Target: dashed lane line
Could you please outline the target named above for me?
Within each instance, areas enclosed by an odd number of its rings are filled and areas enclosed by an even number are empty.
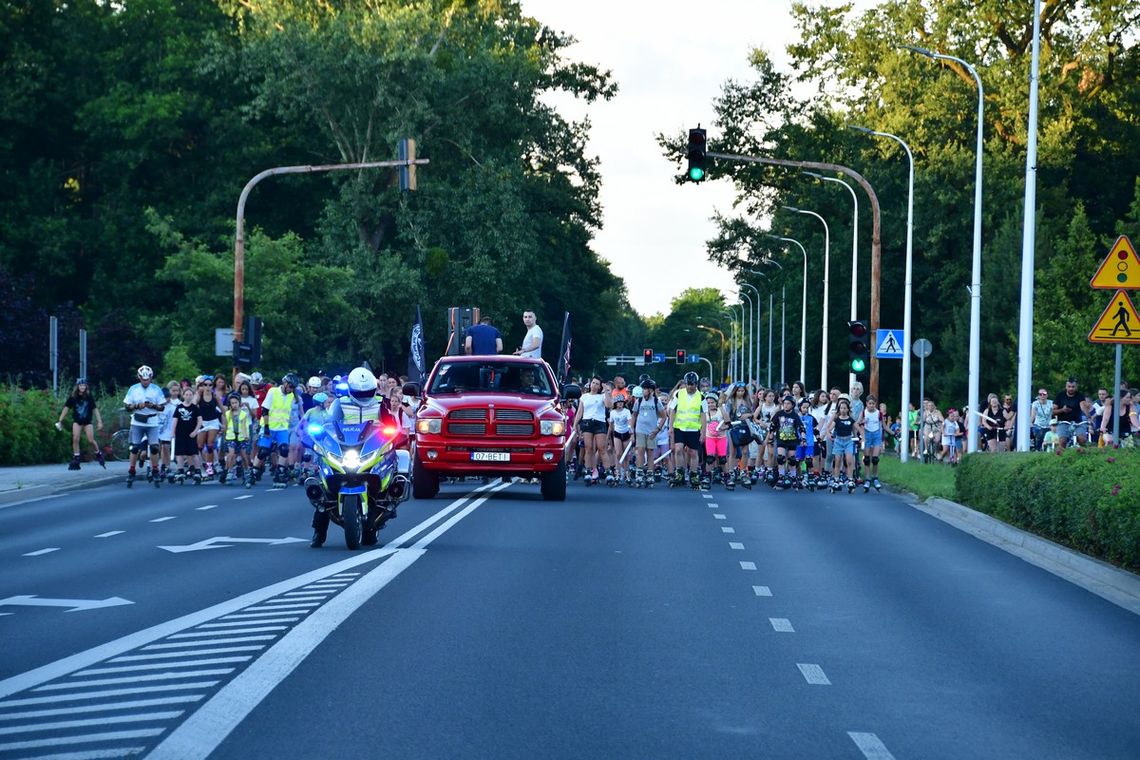
[[[196,511],[201,511],[210,510],[218,507],[220,505],[214,504],[209,504],[196,508]]]
[[[751,571],[757,570],[757,567],[755,563],[750,561],[740,561],[739,563],[742,570]]]
[[[820,666],[818,664],[804,663],[797,663],[797,667],[809,685],[831,685],[831,683]]]
[[[725,515],[721,513],[714,513],[713,516],[716,519],[722,520],[727,519]]]
[[[769,621],[775,631],[778,632],[794,633],[795,631],[790,621],[785,618],[769,618]]]
[[[735,529],[731,527],[725,526],[721,528],[722,532],[722,533],[729,534],[733,534],[735,533]]]
[[[95,535],[94,538],[106,538],[125,533],[125,531],[119,530],[113,530],[115,531],[110,531],[100,534]]]
[[[772,593],[769,587],[760,585],[753,585],[752,588],[756,596],[761,597],[771,597]]]
[[[162,517],[149,520],[149,522],[154,523],[158,523],[165,522],[171,520],[176,519],[177,516],[166,516]]]
[[[59,551],[61,547],[50,547],[26,553],[21,556],[28,557],[33,557],[45,555],[54,552]]]
[[[745,548],[744,544],[739,542],[729,542],[730,549],[734,550],[743,551]]]
[[[246,495],[242,495],[235,497],[234,496],[235,500],[243,500],[253,498],[253,495],[247,494]]]
[[[889,751],[883,743],[874,733],[858,732],[848,732],[848,736],[851,738],[867,760],[894,760],[894,756]]]

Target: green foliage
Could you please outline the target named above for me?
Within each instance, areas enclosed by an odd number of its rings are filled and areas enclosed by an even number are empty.
[[[973,508],[1078,550],[1135,570],[1140,568],[1140,451],[1128,449],[1073,448],[1057,455],[1033,453],[983,454],[966,455],[956,469],[957,500]]]
[[[716,332],[700,329],[696,325],[718,328],[727,336],[731,335],[731,320],[725,313],[726,307],[723,294],[713,288],[688,288],[672,300],[669,315],[651,320],[644,345],[634,344],[638,353],[646,346],[666,355],[666,363],[641,370],[649,373],[659,385],[668,386],[677,381],[688,371],[697,371],[700,376],[708,376],[708,367],[704,363],[680,365],[675,364],[675,350],[684,348],[689,354],[702,356],[711,362],[717,375],[723,374],[727,355],[722,363],[722,339]]]
[[[879,471],[883,482],[915,494],[922,499],[938,497],[952,500],[956,498],[955,483],[955,469],[946,464],[938,463],[927,464],[913,459],[905,464],[893,456],[885,456],[880,460]]]
[[[174,380],[180,380],[184,378],[193,378],[200,373],[199,368],[206,365],[198,363],[191,359],[185,344],[181,342],[176,342],[164,353],[161,365],[156,369],[159,377],[165,378],[167,382]]]
[[[71,456],[71,437],[69,433],[57,431],[54,426],[63,404],[63,398],[58,399],[48,390],[25,390],[11,384],[0,386],[0,429],[5,432],[0,438],[0,465],[17,465],[62,462]]]

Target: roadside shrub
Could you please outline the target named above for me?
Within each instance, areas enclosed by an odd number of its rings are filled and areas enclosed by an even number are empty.
[[[63,404],[63,398],[57,400],[50,390],[25,390],[13,385],[0,386],[0,440],[0,465],[37,464],[63,462],[71,456],[71,438],[69,434],[57,431],[54,426]]]
[[[1132,570],[1140,570],[1140,450],[1075,448],[1058,455],[1037,453],[972,454],[965,457],[956,469],[955,487],[958,502],[1087,554],[1101,558]]]

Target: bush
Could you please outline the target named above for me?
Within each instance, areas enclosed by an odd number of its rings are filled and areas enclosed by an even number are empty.
[[[956,469],[955,487],[958,502],[1087,554],[1101,558],[1132,570],[1140,569],[1140,450],[1075,448],[1058,455],[1036,453],[972,454],[965,457]]]
[[[0,465],[56,463],[66,461],[71,454],[71,435],[56,430],[54,425],[62,408],[63,398],[57,400],[50,390],[25,390],[13,385],[0,386],[0,440]]]

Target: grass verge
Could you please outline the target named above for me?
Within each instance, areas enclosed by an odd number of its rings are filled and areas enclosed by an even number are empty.
[[[926,464],[913,459],[905,465],[892,455],[881,458],[879,466],[880,477],[883,482],[913,493],[922,498],[939,497],[955,501],[956,494],[954,468],[940,463]]]

